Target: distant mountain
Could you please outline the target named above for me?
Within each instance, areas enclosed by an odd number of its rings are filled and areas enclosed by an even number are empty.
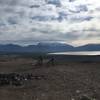
[[[5,45],[0,45],[0,52],[13,52],[18,51],[18,52],[22,50],[24,48],[18,45],[11,44],[7,44]]]
[[[100,51],[100,44],[88,44],[86,45],[77,47],[75,50],[78,51]]]
[[[88,44],[83,46],[75,47],[72,46],[67,44],[59,43],[38,43],[37,45],[33,45],[23,46],[25,47],[21,46],[12,44],[0,45],[0,52],[5,52],[10,53],[14,52],[21,53],[28,52],[26,53],[30,52],[28,53],[34,52],[32,53],[36,52],[38,53],[39,52],[43,53],[54,52],[59,52],[74,51],[100,51],[100,44]]]

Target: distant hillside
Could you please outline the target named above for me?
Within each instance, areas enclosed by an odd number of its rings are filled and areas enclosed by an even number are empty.
[[[100,44],[87,44],[87,45],[77,47],[77,48],[74,49],[77,51],[100,51]]]
[[[38,53],[39,52],[43,53],[52,52],[59,52],[74,51],[100,51],[100,44],[88,44],[83,46],[75,47],[72,46],[67,44],[57,43],[39,43],[36,45],[30,45],[22,47],[22,46],[12,44],[0,45],[0,52],[9,52],[7,53],[12,52],[19,52],[17,53],[30,52],[28,53],[34,52],[32,53],[36,52]]]

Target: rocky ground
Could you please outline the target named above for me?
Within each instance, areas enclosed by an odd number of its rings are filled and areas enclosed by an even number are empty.
[[[72,62],[56,63],[54,66],[46,64],[46,58],[44,61],[44,65],[42,66],[35,66],[36,60],[35,60],[31,58],[22,58],[16,57],[18,58],[8,57],[1,57],[0,60],[0,73],[5,74],[13,73],[24,74],[28,73],[33,75],[34,76],[41,76],[37,78],[33,78],[32,80],[24,81],[24,83],[22,85],[18,86],[10,85],[4,86],[0,86],[0,100],[100,100],[100,62]]]

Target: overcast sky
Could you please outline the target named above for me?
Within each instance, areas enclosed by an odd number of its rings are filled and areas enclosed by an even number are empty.
[[[36,42],[51,42],[63,42],[72,44],[77,45],[85,44],[90,43],[100,43],[100,0],[0,0],[0,44],[3,43],[15,43],[23,45],[24,44],[33,44]]]

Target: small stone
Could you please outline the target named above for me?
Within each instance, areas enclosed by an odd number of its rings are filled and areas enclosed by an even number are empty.
[[[80,92],[80,90],[76,90],[76,93],[79,94]]]
[[[75,100],[73,97],[71,100]]]

